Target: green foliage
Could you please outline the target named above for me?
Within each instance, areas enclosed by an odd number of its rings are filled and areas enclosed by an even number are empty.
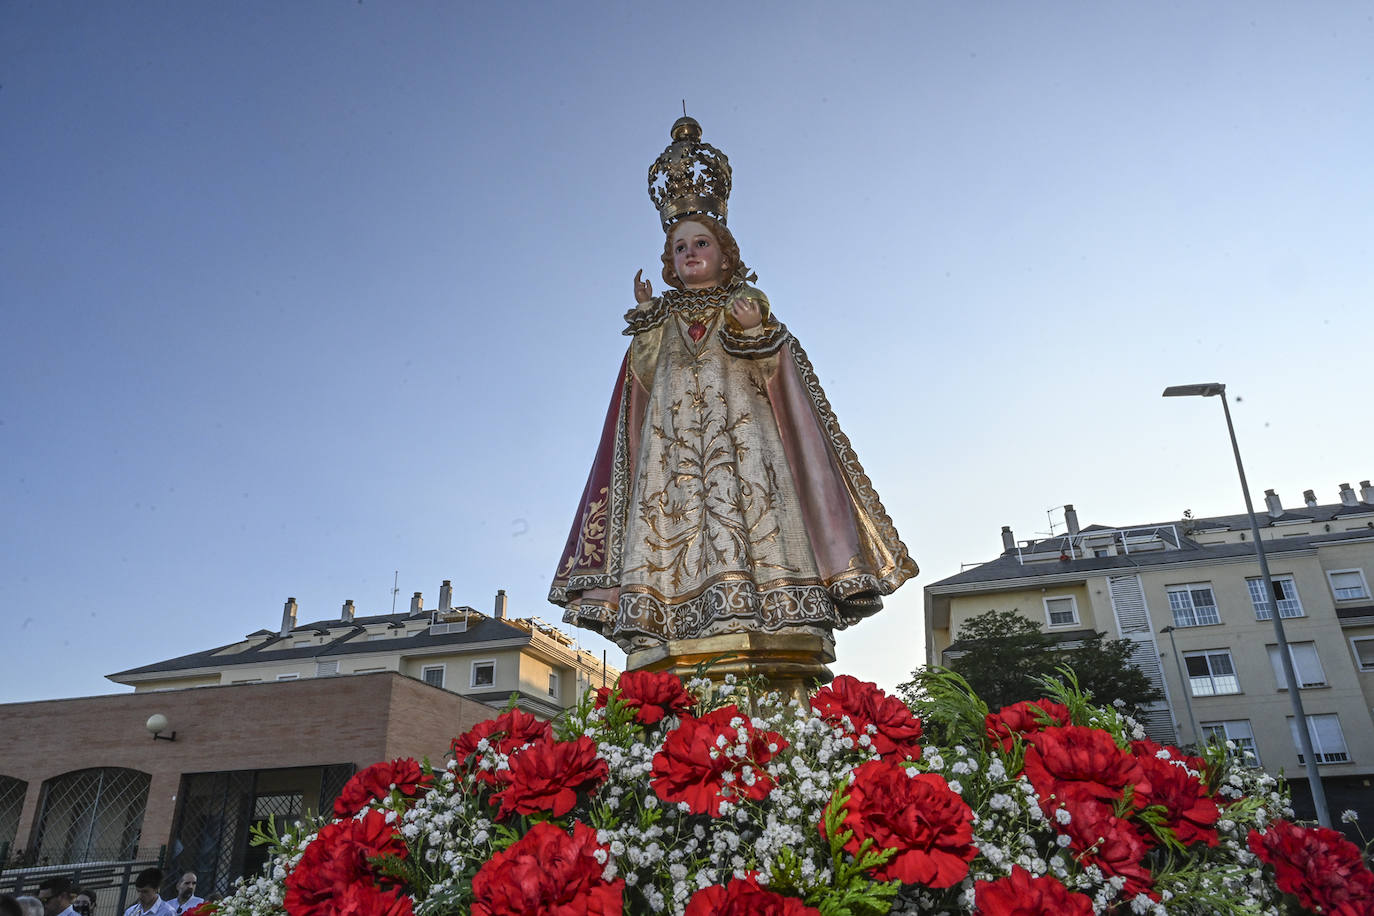
[[[878,916],[889,912],[900,887],[899,881],[877,882],[867,877],[866,873],[887,863],[895,855],[896,849],[877,848],[871,838],[864,840],[856,854],[849,856],[844,847],[853,837],[853,832],[844,828],[845,813],[844,808],[850,797],[842,785],[836,789],[824,811],[825,834],[829,839],[833,873],[832,886],[827,889],[814,889],[806,898],[807,904],[818,909],[823,916]]]
[[[1107,640],[1102,633],[1095,633],[1076,648],[1061,648],[1054,637],[1044,632],[1041,624],[1014,611],[991,611],[969,618],[955,634],[963,653],[950,661],[949,668],[963,676],[974,693],[992,710],[1021,701],[1044,697],[1042,683],[1066,666],[1074,672],[1078,685],[1095,702],[1107,706],[1121,699],[1128,714],[1135,715],[1142,706],[1161,698],[1142,671],[1131,662],[1132,640]],[[903,695],[910,703],[915,698],[908,690],[916,681],[902,685]]]
[[[988,707],[962,675],[950,669],[934,667],[913,671],[913,679],[899,686],[903,698],[923,724],[925,741],[940,744],[955,744],[983,734]]]

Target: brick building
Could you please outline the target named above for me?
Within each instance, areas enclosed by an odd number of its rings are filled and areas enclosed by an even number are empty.
[[[0,705],[0,732],[8,736],[0,768],[0,846],[12,850],[9,860],[25,865],[62,864],[69,873],[82,863],[151,860],[161,856],[170,875],[188,869],[198,872],[201,892],[227,892],[236,877],[254,870],[266,854],[248,843],[251,826],[271,815],[289,819],[328,807],[355,769],[403,755],[441,762],[452,737],[496,713],[490,706],[393,671],[345,677],[311,678]],[[38,871],[26,874],[12,869],[3,873],[6,888],[35,885]],[[154,716],[165,716],[166,726],[155,738],[146,723]],[[100,901],[100,914],[119,912],[114,894]]]

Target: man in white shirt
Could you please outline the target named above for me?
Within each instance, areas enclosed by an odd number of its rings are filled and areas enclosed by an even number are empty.
[[[52,877],[40,883],[36,897],[43,904],[45,916],[77,916],[71,905],[76,890],[75,885],[70,879],[63,877]]]
[[[124,911],[124,916],[175,916],[175,912],[170,904],[161,899],[159,892],[163,879],[163,872],[157,868],[148,868],[139,873],[135,881],[138,901]]]
[[[197,881],[197,873],[188,871],[183,874],[177,885],[177,897],[165,900],[173,909],[175,916],[181,916],[187,911],[204,902],[203,898],[196,896],[195,892]]]

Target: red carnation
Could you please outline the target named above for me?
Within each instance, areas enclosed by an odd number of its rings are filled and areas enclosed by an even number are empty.
[[[560,818],[574,807],[578,791],[593,787],[609,776],[608,765],[598,755],[598,744],[586,735],[569,742],[561,742],[548,738],[541,739],[510,758],[509,769],[499,772],[498,782],[507,787],[491,799],[501,804],[497,819],[505,819],[513,813],[524,815],[542,811],[550,812]]]
[[[551,736],[551,729],[548,723],[518,709],[512,709],[497,717],[480,723],[451,742],[451,750],[456,760],[461,764],[467,764],[472,756],[478,753],[479,744],[486,739],[489,748],[506,756],[527,744]],[[474,766],[474,774],[479,780],[489,783],[497,782],[493,772]]]
[[[399,758],[393,761],[374,764],[357,773],[346,783],[334,804],[334,813],[338,818],[350,817],[368,805],[371,801],[387,797],[393,787],[406,797],[415,795],[420,786],[427,784],[428,780],[418,762],[412,758]]]
[[[972,843],[972,810],[939,774],[908,775],[907,769],[892,761],[872,760],[859,765],[854,771],[848,799],[844,805],[844,828],[854,833],[844,848],[855,855],[865,839],[872,839],[876,847],[896,849],[896,855],[873,873],[878,881],[897,879],[906,884],[920,884],[941,889],[961,882],[978,850]],[[819,825],[824,837],[826,824]]]
[[[1184,766],[1151,754],[1136,756],[1149,787],[1142,799],[1144,806],[1159,805],[1165,809],[1165,826],[1172,829],[1178,841],[1186,846],[1201,842],[1214,847],[1218,841],[1215,825],[1221,814],[1216,802],[1208,793],[1208,788],[1199,776],[1192,775]],[[1180,754],[1177,759],[1186,759]]]
[[[1158,757],[1161,751],[1167,753],[1169,761],[1182,761],[1189,768],[1202,775],[1206,774],[1207,763],[1204,758],[1186,754],[1176,746],[1170,745],[1161,745],[1148,738],[1131,742],[1131,752],[1138,758],[1149,756]]]
[[[1023,701],[1004,707],[995,713],[990,713],[984,718],[987,738],[1004,751],[1009,751],[1013,745],[1014,736],[1025,738],[1047,727],[1071,725],[1071,714],[1066,706],[1047,699],[1033,701]]]
[[[598,851],[608,854],[597,842],[595,830],[580,822],[574,822],[571,836],[548,822],[540,822],[512,846],[496,854],[479,869],[471,881],[475,899],[471,911],[472,916],[521,916],[538,913],[542,916],[618,916],[622,913],[624,880],[619,878],[608,884],[603,878],[603,865],[595,858]]]
[[[1025,755],[1024,774],[1037,791],[1041,805],[1052,811],[1070,801],[1078,803],[1090,801],[1102,804],[1110,812],[1128,786],[1132,787],[1135,807],[1141,807],[1150,787],[1138,762],[1133,756],[1116,745],[1110,734],[1099,729],[1080,726],[1049,727],[1031,735]]]
[[[1374,875],[1364,863],[1359,848],[1336,830],[1319,827],[1302,827],[1279,819],[1270,823],[1263,833],[1253,830],[1248,835],[1248,845],[1255,855],[1274,869],[1277,885],[1282,892],[1296,896],[1303,907],[1332,916],[1367,916],[1374,911]]]
[[[902,759],[920,758],[919,740],[922,734],[921,723],[904,703],[880,690],[874,683],[862,681],[847,675],[840,675],[829,685],[819,690],[811,699],[811,705],[824,720],[837,728],[848,718],[856,735],[869,735],[874,750],[882,757],[896,756]]]
[[[660,799],[669,803],[685,802],[693,813],[707,813],[718,818],[722,802],[737,802],[742,798],[760,800],[768,795],[775,783],[764,768],[774,756],[788,745],[779,733],[757,730],[736,706],[730,705],[700,718],[688,718],[668,734],[662,750],[655,755],[652,768],[652,786]]]
[[[306,848],[299,862],[285,880],[285,907],[292,916],[331,916],[338,911],[334,900],[347,892],[350,886],[360,884],[375,886],[377,877],[368,861],[385,855],[406,858],[407,850],[400,837],[386,820],[386,812],[371,808],[361,818],[336,821],[324,826]],[[357,911],[393,914],[410,911],[409,898],[400,903],[399,891],[382,891],[370,898],[380,909]],[[401,907],[394,911],[386,907]]]
[[[698,890],[688,902],[684,916],[821,916],[817,909],[807,906],[800,898],[784,896],[760,886],[752,875],[744,879],[731,879],[726,886],[712,886]]]
[[[1092,899],[1083,894],[1071,891],[1057,879],[1050,876],[1034,877],[1023,867],[1014,865],[1010,876],[990,882],[980,881],[975,884],[975,916],[1093,916]]]
[[[1068,801],[1062,806],[1070,815],[1070,823],[1059,826],[1060,831],[1070,837],[1070,845],[1083,865],[1097,865],[1109,878],[1118,876],[1126,880],[1122,892],[1127,898],[1148,892],[1155,878],[1143,861],[1151,848],[1134,824],[1112,814],[1108,808],[1091,799],[1082,802]]]
[[[383,890],[372,884],[360,883],[347,886],[333,898],[329,912],[334,916],[413,916],[412,900],[398,889]]]
[[[635,721],[645,725],[653,725],[668,715],[684,715],[690,711],[695,701],[685,689],[679,677],[669,673],[641,671],[631,671],[621,675],[615,688],[602,687],[597,690],[596,708],[605,708],[614,691],[618,691],[623,705],[635,710]]]

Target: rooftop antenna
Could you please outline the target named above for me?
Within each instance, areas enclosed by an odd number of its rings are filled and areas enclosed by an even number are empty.
[[[393,588],[391,591],[392,598],[391,613],[395,614],[396,599],[399,592],[398,584],[399,572],[398,570],[394,572]]]
[[[1049,537],[1055,537],[1055,532],[1056,524],[1053,517],[1053,513],[1057,510],[1062,510],[1064,506],[1057,506],[1045,509],[1049,528],[1049,532],[1034,532],[1037,534]]]
[[[685,99],[682,100],[683,116],[686,117],[687,115],[685,103]]]

